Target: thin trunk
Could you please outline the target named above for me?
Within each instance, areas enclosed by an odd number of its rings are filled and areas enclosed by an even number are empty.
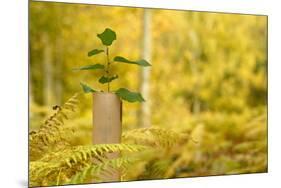
[[[49,36],[45,33],[44,35],[43,33],[43,42],[44,46],[43,57],[43,76],[44,94],[43,92],[44,100],[44,105],[51,106],[49,105],[53,105],[53,98],[52,93],[53,85],[52,72],[53,74],[52,67],[52,51],[51,44],[49,40]]]
[[[55,90],[55,100],[56,104],[60,105],[62,101],[62,81],[63,75],[62,77],[63,71],[62,72],[63,64],[63,48],[62,41],[61,39],[57,39],[56,42],[56,56],[55,69],[56,73]]]
[[[197,78],[196,79],[196,80],[193,92],[193,102],[192,111],[195,116],[197,116],[200,112],[201,108],[200,110],[200,102],[198,98],[199,86],[199,78],[198,67],[195,61],[193,59],[190,63],[190,65],[193,77]]]
[[[141,103],[138,122],[140,128],[141,127],[149,127],[151,124],[151,120],[150,99],[150,94],[149,96],[150,90],[150,81],[149,83],[150,77],[150,68],[143,68],[142,70],[141,68],[140,79],[140,91],[143,96],[146,100],[146,102]],[[146,60],[151,63],[151,10],[147,9],[144,9],[143,20],[143,45],[142,58]]]
[[[32,89],[33,85],[32,87],[32,79],[31,72],[30,70],[28,83],[28,87],[29,97],[28,95],[29,99],[29,105],[28,103],[29,107],[29,118],[33,118],[34,113],[32,113],[34,112],[30,110],[31,104],[34,104],[34,99]]]
[[[32,83],[32,79],[31,70],[29,74],[28,85],[29,99],[29,103],[31,104],[32,103],[34,99],[32,89],[33,88]]]
[[[191,43],[194,49],[192,53],[192,59],[190,62],[190,66],[193,78],[194,77],[196,78],[195,83],[193,91],[193,98],[192,113],[197,117],[199,114],[201,110],[201,105],[199,100],[198,95],[200,88],[200,78],[199,74],[200,74],[198,65],[197,60],[199,56],[200,52],[200,49],[198,37],[195,31],[190,31],[189,34],[190,40],[191,38]]]

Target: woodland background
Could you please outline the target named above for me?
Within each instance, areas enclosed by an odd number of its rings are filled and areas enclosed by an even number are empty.
[[[162,171],[152,176],[146,175],[150,169],[141,165],[137,166],[130,171],[129,180],[138,179],[174,177],[184,177],[242,173],[267,172],[267,17],[263,16],[151,9],[71,4],[30,2],[30,130],[36,130],[45,118],[53,112],[52,106],[62,104],[75,93],[81,90],[79,82],[84,81],[94,88],[101,88],[97,81],[101,75],[94,72],[76,72],[71,69],[94,63],[104,62],[104,56],[99,55],[94,58],[87,57],[87,52],[93,49],[102,47],[96,35],[108,27],[113,29],[117,34],[117,39],[110,48],[112,57],[120,55],[133,59],[146,58],[153,66],[145,71],[134,65],[117,65],[113,67],[120,78],[112,83],[112,88],[127,87],[134,91],[141,91],[144,95],[146,102],[142,104],[123,102],[123,130],[127,131],[147,127],[158,127],[172,130],[178,132],[190,134],[194,141],[185,143],[178,147],[173,148],[170,155],[165,154],[157,156],[159,163],[149,163],[153,165],[158,165]],[[91,95],[83,95],[80,103],[79,112],[72,121],[67,122],[76,133],[71,139],[72,145],[80,145],[91,144],[92,124],[91,110],[92,100]],[[148,86],[149,90],[142,90]]]

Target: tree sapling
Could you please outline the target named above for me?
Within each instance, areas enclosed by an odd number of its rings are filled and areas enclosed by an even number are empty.
[[[83,66],[79,68],[75,69],[76,70],[100,70],[104,72],[103,76],[99,78],[98,82],[102,84],[107,84],[107,93],[112,92],[116,94],[120,99],[125,100],[129,102],[143,102],[145,101],[141,94],[137,92],[133,92],[125,88],[119,88],[118,90],[112,91],[111,92],[110,83],[113,81],[119,78],[117,74],[112,74],[112,72],[110,68],[111,64],[116,63],[120,63],[133,64],[138,65],[143,67],[152,66],[147,61],[143,59],[136,61],[132,61],[120,56],[116,56],[111,60],[109,56],[109,48],[117,37],[116,38],[116,33],[112,30],[108,28],[106,28],[103,33],[97,34],[97,36],[105,47],[105,49],[94,49],[87,53],[89,57],[102,53],[105,53],[106,58],[106,62],[103,64],[95,64]],[[82,87],[82,88],[85,93],[96,92],[102,92],[104,91],[99,91],[92,88],[88,85],[84,83],[80,83]]]

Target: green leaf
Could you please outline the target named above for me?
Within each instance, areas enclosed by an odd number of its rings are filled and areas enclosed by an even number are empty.
[[[90,50],[92,51],[88,52],[88,55],[89,57],[100,53],[103,52],[104,52],[104,50],[94,49],[95,50]]]
[[[109,46],[113,43],[114,40],[116,40],[116,33],[112,30],[108,28],[106,28],[103,33],[99,34],[97,34],[98,38],[100,38],[100,39],[104,45]]]
[[[104,69],[104,65],[100,64],[96,64],[92,65],[88,65],[78,68],[72,70],[91,70],[100,69]]]
[[[120,98],[129,102],[143,102],[145,101],[141,94],[136,92],[132,92],[125,88],[121,88],[119,89],[115,92]]]
[[[114,75],[116,76],[108,77],[102,76],[99,80],[100,83],[104,84],[112,81],[118,78],[118,75]]]
[[[89,86],[81,82],[80,81],[80,85],[81,85],[84,92],[87,93],[93,92],[97,92],[97,91],[93,89]]]
[[[150,64],[145,60],[142,59],[138,61],[131,61],[125,58],[120,56],[116,56],[114,59],[114,61],[123,63],[134,64],[142,66],[151,66],[151,64]]]

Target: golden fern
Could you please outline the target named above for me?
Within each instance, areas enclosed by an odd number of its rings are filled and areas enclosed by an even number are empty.
[[[94,180],[93,179],[97,182],[102,181],[101,176],[101,175],[105,176],[113,174],[115,172],[121,173],[121,174],[125,172],[127,167],[130,165],[134,164],[137,160],[137,158],[135,157],[118,157],[120,158],[108,159],[101,162],[101,163],[89,165],[84,168],[73,176],[70,181],[71,184],[90,183]]]
[[[158,148],[166,149],[181,142],[187,138],[180,134],[165,129],[157,128],[146,128],[144,129],[137,129],[123,134],[123,140],[137,143],[139,144],[104,144],[84,146],[71,146],[65,147],[60,150],[50,151],[38,160],[30,162],[30,186],[53,185],[57,185],[92,182],[94,178],[96,182],[101,181],[100,176],[102,174],[112,174],[118,171],[121,175],[126,173],[126,171],[130,164],[135,164],[140,161],[145,160],[146,165],[152,164],[150,176],[157,174],[162,173],[161,165],[154,164],[153,160],[157,158],[156,152],[153,152],[153,147],[148,146],[162,146]],[[110,153],[120,153],[119,158],[108,159],[107,154]],[[135,157],[130,157],[129,153],[135,154]],[[144,155],[138,155],[144,151]]]
[[[110,153],[126,151],[131,152],[137,152],[146,149],[146,147],[138,145],[120,144],[97,144],[99,145],[83,146],[77,146],[72,148],[74,149],[67,149],[67,151],[63,152],[64,159],[63,159],[67,166],[71,167],[76,164],[82,161],[88,161],[86,160],[91,159],[95,158],[102,161],[106,157],[105,153]]]
[[[170,148],[181,143],[186,141],[190,138],[188,134],[178,133],[174,131],[166,129],[154,127],[150,127],[152,128],[144,128],[136,129],[129,131],[125,132],[122,136],[122,142],[127,143],[131,143],[143,145],[153,146],[157,146],[161,148]]]
[[[122,144],[108,144],[90,145],[72,146],[67,141],[65,136],[68,131],[65,121],[69,118],[70,113],[74,112],[77,107],[78,101],[78,94],[74,94],[63,106],[54,106],[55,113],[48,118],[40,127],[38,130],[29,132],[30,164],[30,186],[44,186],[91,182],[95,179],[96,183],[102,179],[99,178],[105,174],[113,174],[117,172],[124,176],[130,164],[135,164],[140,161],[144,161],[148,166],[151,164],[151,172],[154,174],[162,174],[162,164],[153,163],[153,160],[157,160],[157,152],[153,150],[156,146],[165,153],[166,149],[174,147],[188,140],[188,135],[178,133],[170,130],[153,127],[149,128],[136,129],[126,132],[122,135]],[[119,153],[118,157],[114,158],[108,158],[108,153]],[[73,135],[74,133],[69,134]]]
[[[31,186],[48,185],[56,185],[67,184],[76,181],[82,181],[88,178],[93,178],[101,172],[103,171],[109,173],[117,168],[121,168],[122,165],[125,165],[127,160],[121,157],[119,158],[109,160],[106,154],[110,153],[119,152],[138,152],[143,150],[147,147],[137,145],[121,144],[101,144],[97,145],[85,146],[80,146],[68,147],[60,151],[55,152],[51,152],[46,155],[39,160],[30,163],[30,182]],[[93,159],[97,159],[98,162],[94,162]],[[106,171],[109,166],[110,170]]]
[[[143,153],[139,153],[138,156],[140,159],[133,167],[132,169],[127,169],[127,173],[125,175],[125,179],[129,180],[140,179],[152,179],[164,177],[165,173],[170,167],[173,162],[173,159],[176,154],[175,151],[179,151],[190,141],[197,143],[192,138],[189,133],[185,132],[180,133],[167,129],[155,127],[147,128],[136,129],[126,132],[122,136],[122,141],[125,143],[131,143],[149,146],[152,146],[153,149],[144,151]],[[138,168],[138,170],[134,169]]]
[[[71,97],[66,103],[61,106],[56,106],[52,108],[57,111],[56,112],[46,119],[43,124],[42,124],[38,130],[32,131],[29,134],[29,144],[30,160],[32,161],[37,159],[41,157],[46,151],[47,150],[54,147],[55,145],[58,149],[59,148],[67,143],[64,136],[65,135],[66,127],[63,126],[65,121],[65,120],[69,119],[69,116],[70,112],[74,112],[77,107],[78,102],[78,93],[77,93]]]

